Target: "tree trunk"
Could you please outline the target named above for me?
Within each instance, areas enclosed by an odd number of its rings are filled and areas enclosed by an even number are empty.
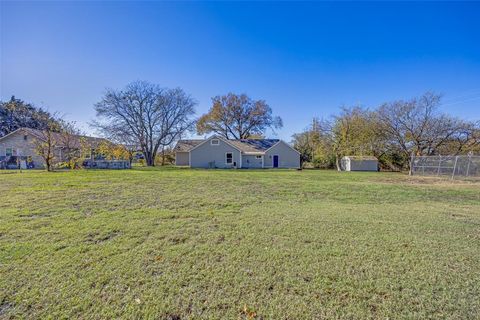
[[[149,151],[145,152],[144,152],[146,164],[148,166],[155,166],[155,156],[153,152]]]
[[[162,164],[160,165],[164,166],[165,164],[165,149],[166,148],[162,147]]]
[[[411,155],[408,159],[407,164],[408,162],[409,172],[409,176],[412,176],[413,174],[413,166],[414,154],[413,151]]]
[[[336,159],[335,159],[337,170],[337,171],[341,171],[340,163],[339,158],[339,157],[340,156],[336,155]]]

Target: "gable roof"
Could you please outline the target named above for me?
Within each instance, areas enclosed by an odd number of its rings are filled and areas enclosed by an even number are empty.
[[[80,135],[72,135],[71,147],[77,148],[81,148],[81,139],[85,141],[88,144],[92,146],[98,146],[102,142],[108,142],[107,139],[88,136]],[[0,137],[0,141],[5,138],[9,136],[22,131],[23,132],[35,138],[40,140],[44,140],[44,136],[41,130],[29,128],[22,127],[2,137]],[[61,143],[63,139],[61,134],[56,132],[52,132],[52,137],[56,142],[56,146],[61,147],[66,147]]]
[[[174,151],[177,152],[188,152],[193,148],[205,141],[204,139],[192,139],[186,140],[188,139],[184,140],[179,140],[174,148]]]
[[[204,140],[200,140],[202,141],[189,149],[189,153],[190,152],[198,147],[211,140],[214,139],[222,140],[225,143],[231,146],[241,152],[241,150],[233,144],[232,145],[231,140],[229,140],[220,136],[216,135],[214,135]]]
[[[213,138],[221,139],[222,140],[236,148],[240,151],[244,153],[253,153],[251,154],[259,153],[263,153],[269,149],[280,141],[279,139],[241,139],[227,140],[220,137],[214,136],[207,139],[181,140],[178,141],[174,149],[175,152],[188,152],[195,148],[201,144]]]

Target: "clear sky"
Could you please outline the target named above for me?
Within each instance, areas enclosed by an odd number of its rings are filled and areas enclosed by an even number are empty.
[[[284,120],[284,127],[276,136],[289,141],[291,134],[305,128],[313,116],[328,118],[342,106],[359,104],[372,108],[386,101],[409,98],[429,90],[444,94],[444,111],[469,119],[480,119],[480,3],[393,3],[389,3],[238,2],[4,2],[0,3],[1,50],[0,65],[0,98],[5,101],[12,95],[53,111],[59,111],[89,130],[87,123],[94,118],[93,104],[99,100],[105,88],[121,88],[133,80],[146,80],[168,87],[181,87],[198,101],[197,115],[209,109],[211,96],[232,92],[246,93],[255,99],[265,99]]]

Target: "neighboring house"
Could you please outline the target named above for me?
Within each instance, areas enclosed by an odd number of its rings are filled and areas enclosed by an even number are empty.
[[[274,139],[246,139],[230,140],[217,136],[213,136],[207,139],[197,140],[180,140],[174,149],[176,159],[175,163],[179,166],[189,166],[193,168],[300,168],[300,153],[282,140]]]
[[[32,168],[44,168],[45,164],[43,158],[38,155],[35,151],[35,141],[38,140],[42,141],[44,136],[41,131],[35,129],[25,128],[20,128],[0,138],[0,167],[13,169],[19,167],[23,169]],[[96,147],[105,139],[86,136],[80,136],[76,135],[71,137],[69,148],[81,150],[81,144],[83,143],[89,146],[90,150],[89,154],[83,155],[87,158],[91,157]],[[60,134],[53,132],[52,137],[55,142],[55,155],[59,161],[64,161],[62,151],[66,146],[61,144],[63,140]]]
[[[378,171],[378,158],[371,156],[346,156],[341,159],[341,167],[342,171]]]

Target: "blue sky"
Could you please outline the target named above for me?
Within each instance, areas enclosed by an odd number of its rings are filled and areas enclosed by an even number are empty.
[[[469,119],[480,119],[480,3],[392,3],[240,2],[1,2],[0,23],[1,42],[0,61],[0,98],[6,101],[11,95],[64,114],[90,132],[87,123],[94,118],[93,104],[98,101],[106,88],[121,88],[133,80],[146,80],[168,87],[181,87],[198,101],[197,114],[207,112],[212,96],[231,92],[246,93],[255,99],[265,99],[284,120],[284,127],[275,135],[288,141],[292,133],[302,131],[314,116],[327,118],[341,107],[360,104],[367,107],[376,107],[382,102],[413,97],[429,90],[444,94],[444,111]]]

